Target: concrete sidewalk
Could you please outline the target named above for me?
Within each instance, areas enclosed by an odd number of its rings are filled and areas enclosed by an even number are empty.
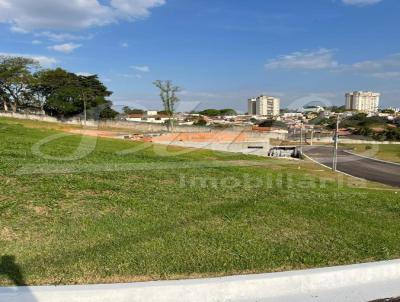
[[[396,297],[400,297],[400,260],[383,262],[299,271],[208,279],[194,280],[150,282],[140,283],[80,286],[46,286],[40,287],[0,288],[0,302],[73,302],[77,301],[116,302],[163,302],[168,301],[207,302],[228,301],[232,302],[257,301],[271,302],[276,301],[317,302],[324,301],[335,302],[344,301],[365,302],[379,299]]]

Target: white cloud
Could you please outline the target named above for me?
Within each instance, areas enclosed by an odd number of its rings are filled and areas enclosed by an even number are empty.
[[[150,72],[150,67],[148,66],[132,66],[130,67],[138,71],[143,72]]]
[[[367,60],[349,64],[339,64],[337,60],[334,57],[334,50],[321,49],[317,51],[305,52],[297,52],[287,55],[281,56],[275,59],[270,60],[265,66],[268,69],[297,70],[327,70],[332,72],[345,73],[349,73],[363,76],[379,78],[380,79],[400,79],[400,53],[390,55],[384,58],[373,60]]]
[[[385,72],[380,72],[372,73],[372,76],[381,79],[400,79],[400,71],[387,71]]]
[[[10,27],[10,30],[15,33],[26,34],[30,31],[28,31],[26,30],[17,26],[14,25]]]
[[[45,37],[52,41],[57,42],[61,42],[67,40],[88,40],[93,38],[93,36],[91,35],[84,36],[82,35],[76,35],[68,33],[57,33],[46,31],[42,31],[44,32],[35,33],[35,36],[38,37]]]
[[[48,49],[60,52],[67,54],[71,53],[76,49],[81,47],[81,45],[80,44],[70,43],[66,43],[64,44],[60,44],[49,47],[48,48]]]
[[[265,66],[268,69],[311,69],[315,70],[320,69],[327,69],[336,68],[338,65],[337,61],[334,60],[334,50],[324,48],[314,51],[306,51],[296,52],[273,59],[269,60]]]
[[[165,4],[166,0],[113,0],[105,2],[98,0],[71,0],[67,1],[63,0],[0,0],[0,22],[5,23],[11,23],[13,27],[26,31],[30,31],[40,29],[64,29],[68,30],[73,29],[81,29],[96,26],[100,26],[116,22],[120,20],[126,20],[133,21],[137,19],[147,17],[151,9]]]
[[[383,1],[384,0],[342,0],[343,3],[347,5],[351,5],[362,6],[372,5],[377,4]]]
[[[400,54],[393,54],[382,59],[361,61],[353,64],[345,65],[341,65],[338,71],[350,72],[358,74],[367,76],[371,76],[382,79],[389,78],[397,78],[400,73]]]
[[[32,43],[34,45],[39,45],[43,43],[39,40],[33,40]]]
[[[93,73],[85,72],[78,72],[74,74],[77,74],[75,75],[81,76],[85,76],[86,77],[94,75]]]
[[[38,55],[23,54],[15,53],[0,53],[0,56],[19,57],[23,57],[30,58],[40,63],[41,66],[46,67],[50,67],[58,62],[57,61],[57,60],[51,57],[44,56]]]
[[[118,74],[119,77],[128,78],[133,78],[133,75],[131,74]]]

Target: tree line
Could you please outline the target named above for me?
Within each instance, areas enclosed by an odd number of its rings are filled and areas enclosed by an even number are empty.
[[[359,113],[352,116],[343,118],[340,123],[339,127],[348,129],[352,134],[371,137],[372,139],[382,141],[388,140],[389,141],[400,141],[400,118],[397,118],[391,121],[390,121],[383,117],[375,116],[368,117],[368,115],[364,113]],[[336,128],[336,120],[334,117],[328,118],[322,117],[318,117],[310,121],[311,124],[324,126],[326,129],[332,130]]]
[[[0,56],[0,108],[7,112],[25,112],[45,114],[59,118],[67,118],[78,115],[84,114],[86,118],[96,119],[101,118],[113,118],[119,113],[112,109],[112,102],[108,99],[112,94],[96,75],[83,76],[68,71],[61,68],[51,69],[43,69],[38,62],[31,58],[19,57]]]
[[[237,114],[237,112],[233,109],[206,109],[204,110],[198,112],[198,114],[211,117],[222,116],[236,116]],[[196,112],[192,112],[195,113],[197,113]]]

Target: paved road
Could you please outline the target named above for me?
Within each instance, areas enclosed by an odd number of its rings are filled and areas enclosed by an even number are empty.
[[[382,183],[393,186],[400,187],[400,165],[388,163],[366,158],[351,154],[342,149],[340,149],[338,153],[338,160],[337,169],[342,172],[349,174],[353,176],[365,179]],[[332,157],[333,149],[330,147],[308,147],[304,148],[304,153],[311,158],[316,161],[327,166],[332,167]]]

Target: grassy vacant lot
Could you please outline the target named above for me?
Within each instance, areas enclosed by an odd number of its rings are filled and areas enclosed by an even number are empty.
[[[83,137],[77,136],[60,137],[38,147],[37,142],[59,133],[55,130],[30,128],[21,121],[0,119],[0,257],[14,255],[27,284],[65,284],[185,278],[256,272],[266,272],[400,258],[400,195],[390,188],[337,176],[309,162],[282,161],[207,151],[182,152],[187,150],[175,148],[166,151],[182,153],[177,156],[166,156],[162,146],[153,146],[134,152],[131,148],[138,148],[139,144],[121,140],[99,139],[93,152],[80,159],[72,155]],[[3,264],[0,268],[0,285],[11,284],[9,277],[17,273],[17,269]],[[75,160],[65,161],[55,160],[48,156],[69,156]],[[82,152],[90,151],[91,140],[86,140],[89,146],[81,148]]]
[[[345,148],[351,148],[353,152],[360,154],[364,156],[372,157],[384,160],[400,163],[400,144],[384,145],[385,144],[378,145],[358,144],[353,145],[344,145]]]

